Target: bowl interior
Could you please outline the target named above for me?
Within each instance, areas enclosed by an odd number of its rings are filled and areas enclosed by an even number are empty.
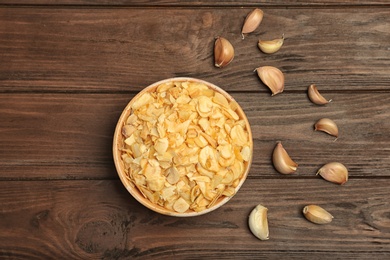
[[[217,92],[221,94],[229,101],[234,101],[234,99],[226,92],[213,84],[202,80],[192,78],[182,77],[180,78],[173,78],[160,81],[153,84],[145,88],[134,97],[128,104],[123,111],[119,119],[115,130],[113,144],[113,155],[115,166],[121,181],[132,196],[143,205],[152,210],[161,214],[180,217],[186,217],[202,215],[212,211],[220,207],[230,200],[234,196],[220,196],[213,205],[199,212],[191,210],[181,213],[169,210],[166,208],[153,203],[141,193],[139,189],[131,182],[125,171],[123,162],[121,157],[122,151],[121,149],[123,146],[125,138],[122,134],[122,128],[132,111],[131,110],[133,103],[142,95],[146,92],[154,92],[159,85],[169,82],[186,82],[184,81],[202,83]],[[237,186],[235,188],[235,193],[237,193],[247,177],[252,162],[253,146],[252,134],[248,120],[241,107],[237,103],[237,108],[235,111],[241,120],[245,121],[245,125],[248,135],[250,151],[250,157],[248,161],[244,162],[244,171]]]

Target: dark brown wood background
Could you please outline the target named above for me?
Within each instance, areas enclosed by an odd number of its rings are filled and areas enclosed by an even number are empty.
[[[67,0],[5,1],[0,2],[0,259],[77,259],[180,258],[193,259],[206,258],[245,259],[267,258],[278,259],[385,259],[390,257],[390,1],[244,1],[111,1]],[[237,195],[228,203],[214,212],[194,218],[177,218],[160,215],[141,206],[125,189],[118,178],[113,162],[111,150],[114,128],[122,110],[134,95],[144,87],[156,81],[177,76],[195,77],[214,83],[227,91],[241,104],[251,123],[254,140],[254,161],[247,180]],[[254,68],[265,65],[277,66],[285,73],[286,91],[273,97],[253,72]],[[248,214],[259,202],[269,209],[270,240],[260,241],[250,233],[247,223]],[[332,184],[315,175],[317,169],[329,161],[340,161],[348,167],[351,179],[343,186]],[[287,176],[276,173],[271,162],[272,149],[279,140],[299,166],[297,173]],[[218,69],[213,66],[213,42],[217,35],[230,39],[237,55],[227,68]],[[303,218],[301,211],[306,204],[316,204],[324,207],[336,217],[331,224],[321,226],[310,223]],[[244,17],[255,7],[262,8],[265,14],[261,26],[242,41],[240,32]],[[256,45],[259,38],[268,39],[279,37],[284,32],[286,40],[282,50],[272,55],[261,54]],[[325,134],[313,131],[313,124],[322,117],[332,118],[339,126],[340,136],[337,140]],[[326,107],[315,106],[307,99],[306,88],[315,82],[323,95],[334,100]]]

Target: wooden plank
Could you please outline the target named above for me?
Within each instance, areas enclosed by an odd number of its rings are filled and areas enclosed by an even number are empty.
[[[273,177],[281,177],[271,166],[271,155],[276,141],[282,141],[289,154],[300,166],[298,172],[291,178],[315,178],[314,174],[325,162],[341,160],[350,170],[351,177],[372,176],[390,176],[390,141],[387,134],[390,130],[390,93],[384,92],[375,93],[363,92],[351,93],[335,92],[327,93],[327,97],[334,101],[325,107],[314,106],[307,98],[306,93],[284,93],[271,97],[269,93],[258,93],[232,93],[233,97],[240,103],[247,115],[253,132],[255,156],[250,174],[250,178]],[[1,94],[0,99],[0,170],[2,179],[54,179],[117,178],[112,161],[112,138],[117,120],[122,110],[134,95],[120,94]],[[313,124],[322,117],[332,118],[339,125],[340,135],[337,141],[325,133],[313,131]]]
[[[224,6],[230,6],[240,7],[244,6],[275,7],[285,6],[292,7],[297,7],[308,6],[313,7],[336,6],[388,6],[388,2],[384,0],[369,1],[369,0],[362,1],[362,0],[357,1],[349,0],[333,0],[325,1],[321,0],[307,1],[281,0],[271,1],[263,1],[261,2],[253,0],[242,1],[238,2],[233,0],[217,1],[208,0],[196,1],[187,0],[183,1],[152,0],[139,0],[135,1],[131,0],[119,0],[114,2],[107,0],[96,0],[94,1],[84,0],[22,0],[17,2],[8,0],[0,0],[0,5],[20,6],[29,5],[37,5],[60,6],[64,5],[81,6],[106,6],[110,7],[114,6],[116,7],[125,6],[146,7],[150,6],[155,7],[157,6],[162,7],[183,6],[202,7],[217,6],[215,7]]]
[[[67,178],[102,177],[112,177],[116,175],[112,161],[112,138],[115,126],[121,112],[127,102],[126,98],[120,98],[121,95],[114,95],[114,100],[111,95],[62,95],[40,94],[25,94],[21,95],[2,95],[0,107],[1,137],[0,146],[2,178],[7,171],[10,176],[28,178],[55,178],[59,176]],[[58,173],[58,175],[47,176],[47,172]],[[116,102],[122,102],[116,107]],[[104,100],[98,100],[100,96]],[[14,176],[14,172],[20,172]]]
[[[279,67],[286,75],[286,91],[304,91],[309,84],[316,83],[324,90],[389,90],[390,80],[389,75],[390,59],[388,53],[390,8],[323,8],[315,9],[299,8],[287,9],[272,8],[265,10],[265,16],[259,29],[242,41],[240,33],[243,20],[251,8],[208,8],[195,10],[190,8],[150,8],[141,10],[137,8],[92,9],[86,8],[77,9],[68,7],[43,8],[0,8],[0,92],[125,92],[135,90],[161,79],[177,76],[187,76],[201,78],[224,86],[227,90],[254,91],[267,92],[253,71],[257,67],[267,65]],[[235,46],[236,56],[232,63],[224,69],[218,69],[213,66],[213,50],[214,38],[219,35],[226,37]],[[283,48],[273,55],[266,55],[260,52],[256,46],[258,38],[267,39],[280,37],[283,32],[286,38]]]
[[[151,257],[170,258],[212,258],[249,259],[269,257],[285,257],[296,258],[311,255],[317,256],[321,259],[330,259],[340,257],[347,259],[385,259],[390,253],[390,236],[389,207],[390,195],[389,191],[390,179],[352,180],[347,185],[342,187],[316,180],[285,179],[281,180],[269,179],[251,179],[247,181],[237,195],[220,209],[206,215],[192,218],[176,218],[160,215],[145,208],[133,199],[118,181],[0,181],[0,203],[2,207],[0,214],[0,254],[1,258],[58,259],[95,258],[116,259],[137,257],[141,259],[147,259]],[[270,241],[260,241],[251,234],[247,225],[248,214],[259,202],[267,207],[270,232]],[[316,225],[304,220],[301,211],[306,204],[316,204],[322,206],[334,215],[334,221],[327,225]]]

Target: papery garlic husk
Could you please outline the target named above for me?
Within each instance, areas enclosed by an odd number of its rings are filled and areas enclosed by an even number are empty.
[[[280,173],[285,174],[289,174],[293,173],[297,170],[298,164],[293,161],[288,154],[284,148],[281,142],[278,142],[275,147],[274,149],[272,158],[274,167]]]
[[[264,66],[256,69],[258,75],[261,80],[271,91],[273,96],[279,93],[282,93],[284,89],[284,83],[285,79],[283,74],[278,68],[270,66]]]
[[[265,207],[259,204],[252,210],[249,216],[248,222],[250,230],[255,236],[261,240],[268,240],[269,238],[269,230],[268,226],[267,213],[268,209]]]
[[[260,24],[263,18],[263,11],[260,9],[256,8],[253,10],[247,15],[243,25],[241,33],[242,35],[242,39],[244,39],[244,34],[250,33],[257,29],[257,28]]]
[[[261,51],[265,53],[270,54],[277,52],[282,46],[284,42],[284,36],[283,34],[282,38],[267,41],[259,40],[258,42],[258,46]]]
[[[348,170],[343,164],[336,162],[330,162],[332,163],[328,163],[323,166],[317,171],[317,175],[319,174],[321,177],[330,182],[331,182],[342,185],[348,181]]]
[[[326,224],[330,223],[333,219],[334,218],[331,214],[321,207],[316,205],[307,205],[309,206],[305,206],[303,210],[303,213],[306,219],[314,223],[319,224]]]
[[[322,131],[337,138],[338,138],[339,133],[338,128],[335,122],[332,120],[328,118],[322,118],[316,122],[314,126],[316,132],[317,131]]]
[[[311,84],[308,88],[308,96],[312,103],[319,105],[325,105],[331,102],[332,101],[331,99],[329,100],[325,99],[319,92],[315,84]]]
[[[226,66],[233,60],[234,56],[234,48],[230,42],[226,39],[222,37],[217,37],[215,41],[214,48],[214,65],[219,68],[225,67]]]

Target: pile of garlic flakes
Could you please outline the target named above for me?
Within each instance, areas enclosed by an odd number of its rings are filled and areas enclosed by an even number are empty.
[[[136,186],[143,195],[153,203],[161,206],[171,211],[182,213],[189,211],[200,212],[214,205],[219,198],[233,196],[245,171],[247,163],[251,158],[251,141],[245,121],[237,115],[238,104],[234,101],[230,101],[223,95],[201,83],[188,81],[176,81],[160,84],[154,92],[146,92],[138,96],[132,103],[131,112],[122,129],[124,140],[121,156],[128,180]]]

